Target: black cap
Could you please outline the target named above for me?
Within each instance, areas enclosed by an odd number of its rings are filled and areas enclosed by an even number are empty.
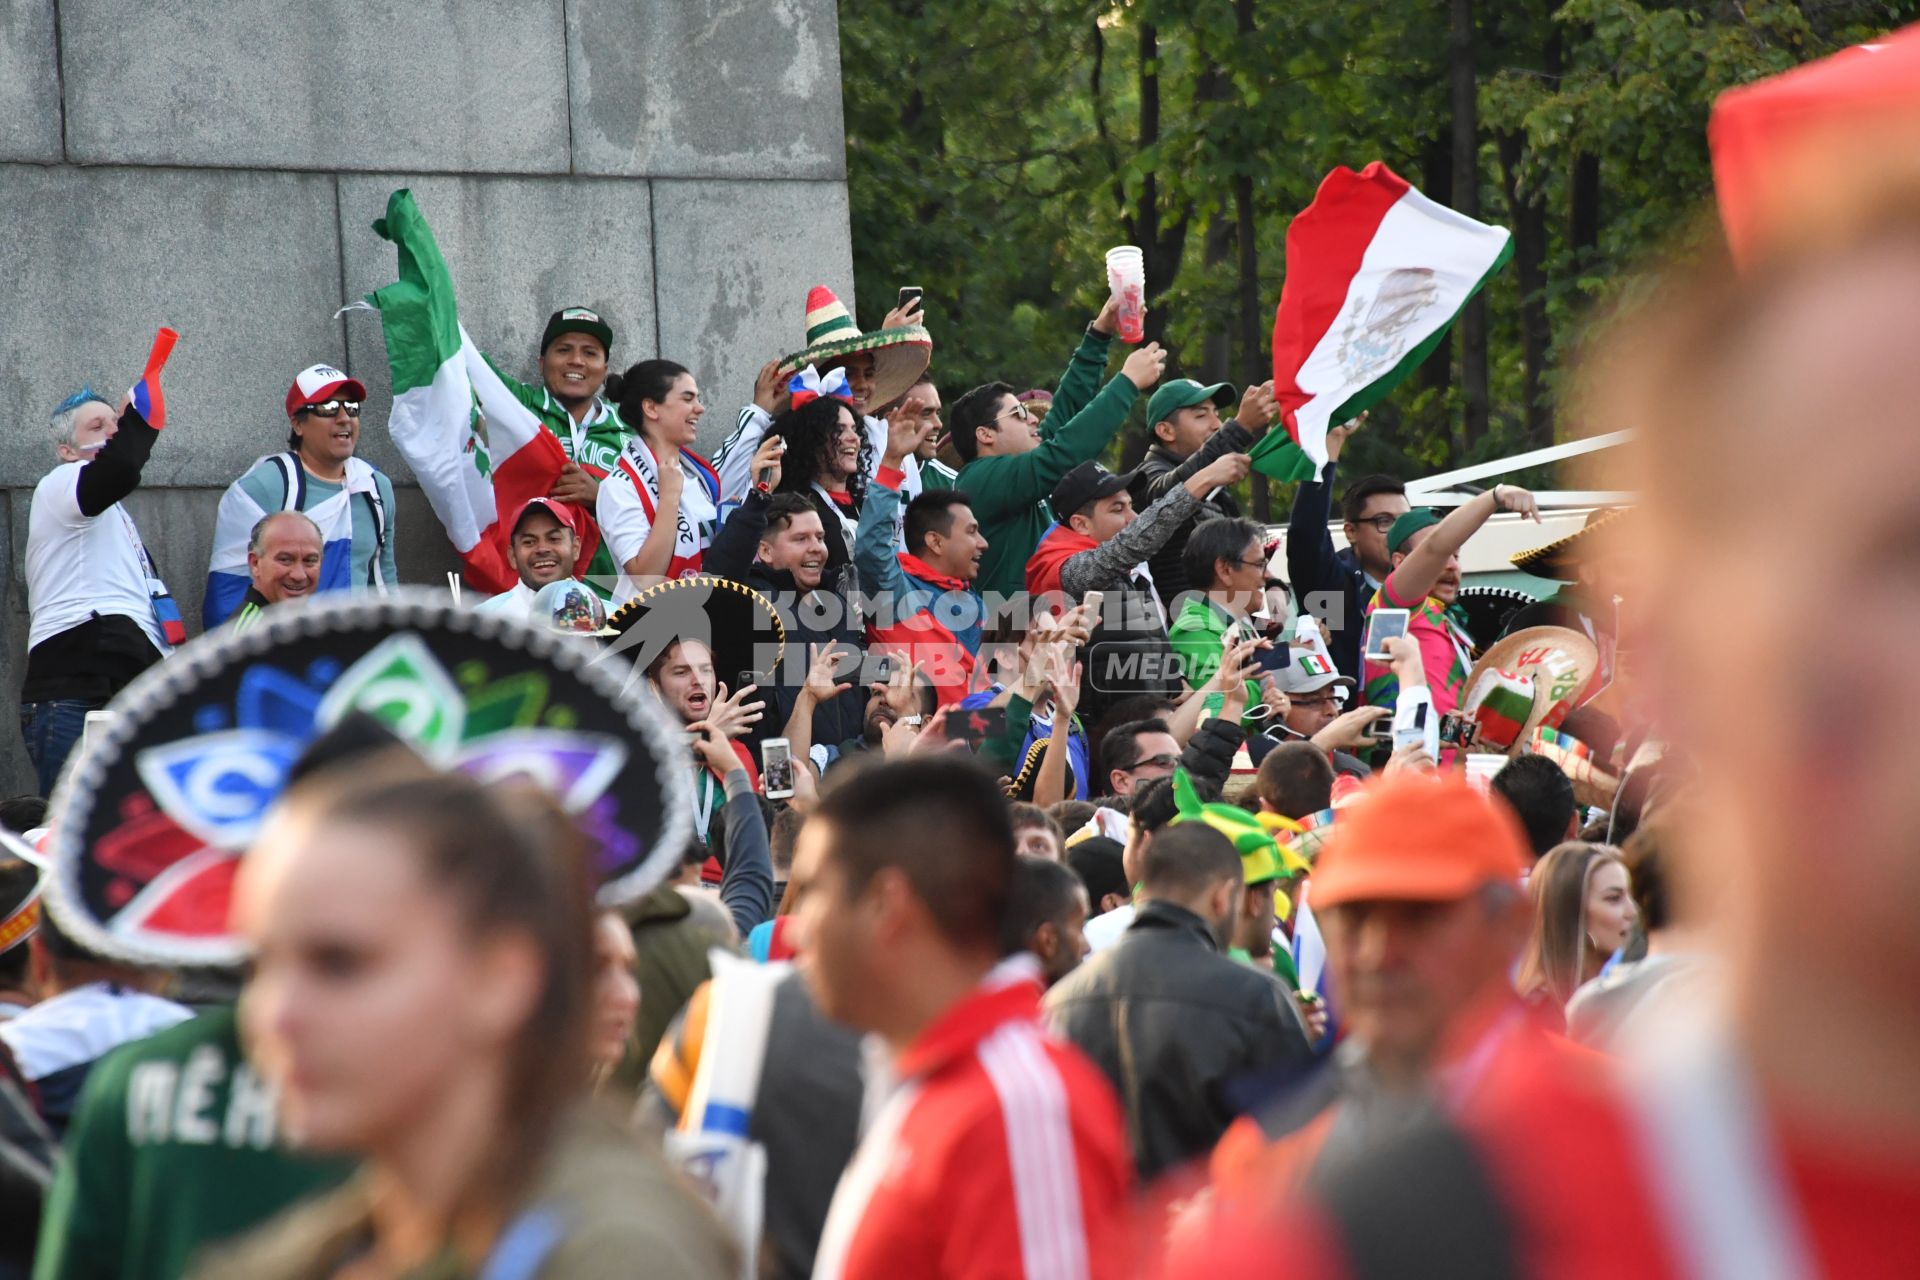
[[[1050,504],[1056,518],[1063,521],[1091,503],[1113,495],[1128,488],[1133,474],[1117,475],[1096,462],[1089,461],[1079,464],[1062,477],[1050,495]]]
[[[561,334],[573,332],[586,334],[597,338],[610,355],[613,337],[611,328],[598,313],[583,307],[567,307],[553,313],[546,325],[540,348],[542,355]]]

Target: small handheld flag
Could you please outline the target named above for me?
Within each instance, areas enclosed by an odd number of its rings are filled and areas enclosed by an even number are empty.
[[[149,425],[158,430],[165,426],[165,408],[159,375],[179,337],[177,331],[163,326],[157,331],[142,377],[129,391],[132,406]]]

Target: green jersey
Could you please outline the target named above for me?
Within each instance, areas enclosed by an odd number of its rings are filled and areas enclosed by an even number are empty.
[[[597,480],[603,480],[615,469],[626,445],[637,434],[620,418],[617,408],[598,395],[584,421],[577,422],[544,385],[523,384],[501,371],[491,358],[486,358],[510,393],[535,415],[545,429],[556,437],[568,458]],[[587,569],[587,583],[602,597],[609,600],[620,569],[603,538]]]
[[[222,1007],[111,1052],[92,1069],[76,1108],[48,1198],[33,1275],[36,1280],[174,1280],[200,1248],[248,1230],[300,1199],[330,1189],[345,1179],[352,1164],[297,1156],[276,1143],[275,1090],[252,1071],[239,1048],[233,1008]]]

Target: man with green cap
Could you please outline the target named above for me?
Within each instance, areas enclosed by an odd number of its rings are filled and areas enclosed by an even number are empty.
[[[1220,412],[1234,401],[1235,389],[1228,383],[1204,385],[1191,379],[1176,379],[1163,384],[1152,396],[1145,416],[1154,441],[1134,475],[1131,490],[1136,509],[1144,510],[1194,472],[1180,469],[1198,454],[1197,470],[1228,454],[1246,452],[1273,420],[1276,412],[1271,381],[1249,388],[1233,418],[1223,423]],[[1203,520],[1242,515],[1239,504],[1224,486],[1203,497],[1192,515],[1147,562],[1160,597],[1172,609],[1179,594],[1206,585],[1191,583],[1181,561],[1181,551],[1193,526]]]
[[[546,497],[578,505],[591,520],[601,482],[617,464],[623,450],[634,433],[602,393],[607,380],[614,331],[598,313],[583,306],[568,306],[551,314],[540,341],[540,386],[524,384],[507,375],[491,357],[485,357],[508,389],[559,441],[569,460]],[[584,580],[606,599],[620,571],[605,540],[600,540]]]
[[[1369,619],[1378,608],[1410,609],[1408,633],[1419,645],[1436,716],[1456,709],[1472,664],[1474,641],[1466,627],[1464,611],[1456,603],[1460,586],[1459,550],[1495,512],[1506,511],[1539,520],[1537,504],[1528,489],[1501,484],[1464,502],[1444,517],[1431,508],[1416,508],[1397,518],[1386,539],[1393,567],[1366,610]],[[1369,705],[1395,707],[1400,684],[1389,665],[1364,654],[1365,700]]]

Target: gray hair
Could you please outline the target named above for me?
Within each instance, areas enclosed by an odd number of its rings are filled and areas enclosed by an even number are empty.
[[[96,403],[112,407],[106,399],[88,389],[84,389],[62,401],[51,414],[49,424],[52,442],[56,446],[73,446],[79,417],[88,404]]]
[[[325,540],[323,534],[316,523],[304,513],[299,511],[276,511],[263,516],[252,528],[249,539],[248,548],[250,554],[259,554],[263,537],[270,523],[284,517],[295,518],[305,523],[312,531],[316,540],[324,547]]]

